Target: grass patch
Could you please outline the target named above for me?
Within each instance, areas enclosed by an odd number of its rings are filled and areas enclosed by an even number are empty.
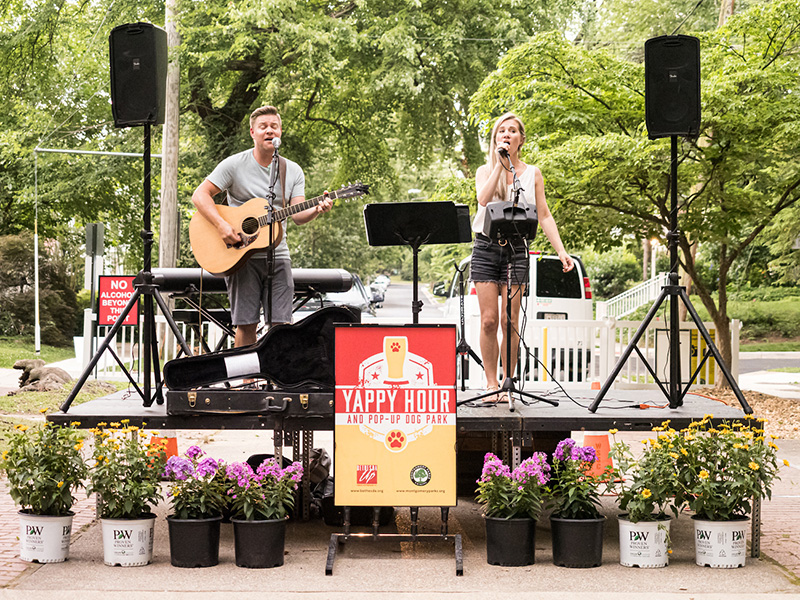
[[[74,381],[62,390],[47,392],[25,392],[9,396],[0,396],[0,411],[9,414],[38,416],[42,410],[49,412],[57,410],[66,399],[74,386]],[[87,381],[84,385],[72,404],[77,405],[128,387],[128,382],[109,382]]]
[[[74,349],[69,347],[57,347],[41,345],[41,355],[35,354],[35,344],[33,338],[23,337],[10,338],[8,337],[0,337],[0,368],[13,368],[14,363],[18,360],[25,359],[34,359],[39,358],[48,363],[74,358]]]
[[[783,367],[785,368],[768,369],[769,372],[796,373],[800,373],[800,368],[788,367]]]
[[[800,341],[795,340],[771,342],[748,342],[745,340],[741,340],[740,347],[740,352],[800,352]]]

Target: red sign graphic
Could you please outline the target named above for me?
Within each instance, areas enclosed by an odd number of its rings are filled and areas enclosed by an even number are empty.
[[[102,326],[113,325],[121,314],[130,299],[133,295],[135,290],[133,283],[135,276],[99,276],[98,306],[98,325]],[[126,317],[122,325],[138,325],[138,303],[133,308]]]

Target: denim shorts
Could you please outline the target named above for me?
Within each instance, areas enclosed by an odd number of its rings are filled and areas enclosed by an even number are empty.
[[[230,301],[232,325],[245,325],[259,323],[262,306],[266,321],[268,291],[267,282],[267,258],[251,257],[244,266],[231,275],[225,278]],[[274,265],[274,276],[272,284],[272,323],[291,323],[292,313],[294,289],[291,261],[284,259],[276,259]]]
[[[476,234],[472,254],[470,272],[470,279],[474,282],[493,282],[505,286],[507,279],[507,268],[509,255],[508,248],[481,234]],[[527,245],[522,242],[511,246],[511,277],[512,285],[527,285],[529,272],[529,255]]]

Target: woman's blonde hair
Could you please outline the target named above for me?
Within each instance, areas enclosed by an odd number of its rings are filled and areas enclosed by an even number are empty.
[[[524,144],[526,139],[524,122],[517,115],[511,112],[507,112],[499,117],[494,124],[491,131],[489,142],[488,160],[490,173],[493,170],[498,160],[496,152],[496,134],[500,125],[506,121],[512,119],[516,121],[522,139],[520,149]],[[506,181],[506,177],[501,176],[496,187],[494,195],[494,200],[504,201],[508,199],[508,185]]]

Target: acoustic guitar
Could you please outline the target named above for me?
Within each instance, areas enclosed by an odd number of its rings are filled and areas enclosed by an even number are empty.
[[[242,241],[238,244],[230,245],[223,241],[216,228],[199,211],[194,214],[190,222],[189,229],[191,247],[197,261],[202,268],[215,275],[226,276],[241,268],[250,255],[260,250],[277,245],[282,238],[283,230],[282,221],[293,215],[318,205],[325,196],[320,196],[280,209],[271,211],[267,200],[263,198],[254,198],[237,207],[214,205],[221,217],[231,225]],[[368,184],[356,183],[327,194],[330,200],[354,198],[368,193]],[[270,237],[270,223],[272,223],[272,234]]]

